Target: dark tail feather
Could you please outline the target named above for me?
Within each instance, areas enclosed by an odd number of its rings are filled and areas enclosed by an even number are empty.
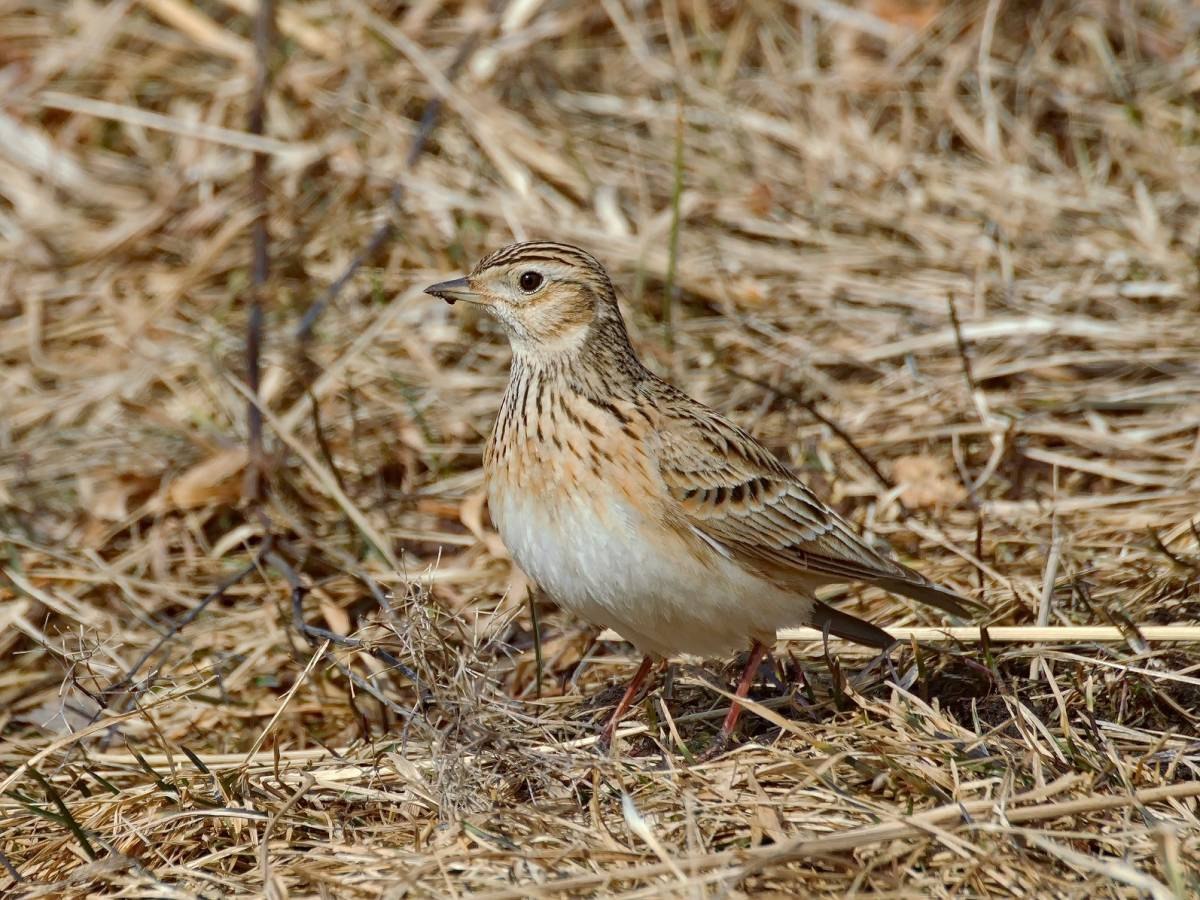
[[[864,645],[885,649],[897,642],[888,633],[876,626],[817,600],[813,608],[813,627],[824,630],[827,626],[830,633],[838,637]]]
[[[971,606],[977,610],[982,609],[982,605],[930,582],[925,581],[914,573],[914,580],[887,577],[874,579],[871,583],[890,592],[902,595],[937,608],[962,619],[972,618]]]

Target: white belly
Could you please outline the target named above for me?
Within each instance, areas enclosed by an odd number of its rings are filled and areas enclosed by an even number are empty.
[[[806,599],[779,590],[712,551],[706,562],[697,558],[679,537],[647,524],[636,510],[603,486],[592,484],[587,494],[560,495],[556,505],[528,491],[489,491],[490,513],[512,557],[557,603],[594,624],[612,628],[644,652],[665,656],[682,653],[700,656],[717,656],[748,646],[752,638],[774,633],[777,627],[805,622],[809,609]],[[645,538],[647,532],[662,536],[656,541]]]

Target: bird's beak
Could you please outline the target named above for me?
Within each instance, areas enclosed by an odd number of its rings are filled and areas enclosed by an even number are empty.
[[[480,302],[481,298],[479,293],[472,289],[466,277],[461,277],[455,279],[435,284],[425,288],[424,292],[431,295],[445,300],[448,304],[452,305],[458,300],[473,302]]]

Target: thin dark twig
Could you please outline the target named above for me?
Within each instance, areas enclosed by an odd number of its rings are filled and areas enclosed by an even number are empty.
[[[427,693],[422,686],[420,679],[414,671],[389,652],[380,648],[371,646],[359,639],[351,638],[305,622],[303,615],[302,602],[309,589],[292,566],[278,552],[272,551],[264,556],[266,562],[282,574],[292,590],[292,604],[294,625],[314,647],[318,640],[327,640],[336,645],[364,651],[381,660],[392,669],[401,673],[412,682],[424,700]]]
[[[389,218],[374,231],[364,247],[305,313],[295,331],[295,338],[302,343],[310,339],[317,320],[326,308],[333,303],[361,267],[399,232],[393,219]],[[430,136],[437,124],[444,102],[440,96],[435,96],[425,105],[419,125],[405,158],[405,169],[411,169],[425,150]],[[486,22],[469,34],[460,45],[445,74],[447,82],[453,82],[477,48],[483,33],[490,25]],[[395,182],[390,189],[389,196],[393,215],[402,209],[404,192],[401,183]],[[498,2],[492,4],[494,14],[500,6]]]
[[[12,879],[18,883],[23,883],[27,880],[16,870],[2,850],[0,850],[0,864],[9,874]]]
[[[252,561],[242,569],[224,579],[206,596],[187,613],[170,626],[167,632],[132,665],[124,677],[119,681],[105,689],[104,694],[111,694],[129,687],[142,666],[164,646],[178,635],[180,631],[192,622],[213,602],[223,597],[226,592],[250,575],[256,570],[265,553],[270,551],[270,536],[268,536],[262,548]]]
[[[815,418],[830,429],[860,460],[871,472],[884,489],[891,491],[895,485],[882,471],[871,458],[837,422],[820,411],[816,405],[798,393],[769,383],[727,367],[726,372],[734,377],[752,384],[799,405]],[[898,497],[897,502],[903,512],[907,512]]]
[[[974,554],[975,559],[980,561],[984,560],[983,544],[984,524],[982,507],[976,507],[976,524]],[[982,564],[977,563],[974,567],[977,575],[977,588],[980,592],[979,596],[982,597],[986,581],[986,576]]]
[[[347,553],[334,547],[328,546],[322,548],[323,554],[331,557],[340,570],[350,574],[369,591],[379,608],[394,628],[399,632],[403,627],[391,602],[387,591]],[[293,545],[281,538],[276,538],[276,546],[292,558],[298,559],[302,556]]]
[[[540,617],[537,607],[535,593],[531,590],[528,595],[528,604],[531,620],[531,626],[533,634],[535,657],[535,697],[540,700],[542,696],[542,681],[544,670],[544,661],[540,627]]]
[[[251,227],[252,255],[250,302],[245,351],[246,355],[247,384],[255,398],[259,394],[261,374],[260,367],[265,315],[264,296],[269,275],[269,243],[266,177],[269,159],[266,153],[254,153],[251,174],[251,200],[256,214]],[[248,132],[259,136],[264,133],[266,102],[270,81],[270,53],[274,30],[274,0],[259,0],[254,31],[257,68],[249,117]],[[246,472],[246,495],[252,502],[262,498],[262,477],[265,470],[263,450],[263,416],[256,402],[247,402],[247,417],[249,463]]]
[[[365,649],[373,655],[394,659],[390,654],[370,648],[364,647],[362,642],[336,634],[328,630],[307,624],[303,619],[302,608],[302,601],[307,589],[302,586],[292,588],[292,599],[294,626],[304,635],[309,644],[315,648],[319,640],[326,640],[336,644],[354,649]],[[331,659],[333,666],[356,686],[377,700],[384,708],[393,712],[407,720],[412,718],[418,710],[410,710],[401,706],[378,690],[375,686],[355,673],[348,666],[335,659]],[[401,671],[407,674],[411,671],[397,663]]]
[[[391,601],[390,593],[355,560],[346,552],[332,546],[323,546],[322,554],[331,558],[342,572],[349,574],[368,590],[393,631],[398,636],[404,633],[408,627],[401,619]],[[327,637],[333,642],[352,648],[360,648],[372,654],[388,665],[402,672],[421,693],[421,702],[427,706],[434,702],[434,696],[431,690],[423,684],[413,670],[402,663],[391,653],[364,643],[334,635],[322,635],[323,639]],[[302,555],[283,538],[276,538],[275,546],[290,557],[296,559]],[[306,625],[299,630],[304,633],[315,627]],[[300,582],[288,581],[293,587]],[[447,646],[443,635],[443,647]]]
[[[397,230],[393,220],[389,220],[380,225],[372,235],[365,246],[351,261],[343,271],[327,288],[305,313],[296,329],[295,336],[298,341],[305,342],[311,337],[315,323],[326,307],[333,302],[361,267],[379,251],[395,234]],[[390,195],[391,204],[396,210],[400,209],[403,193],[401,185],[397,183],[393,185]]]
[[[327,464],[336,483],[343,492],[347,492],[347,486],[340,471],[335,462],[321,422],[319,404],[311,389],[308,393],[312,411],[312,422],[316,441],[323,460]]]
[[[1185,559],[1168,548],[1157,531],[1152,526],[1147,526],[1146,530],[1153,544],[1158,551],[1172,562],[1181,567],[1195,570],[1200,567],[1196,562]]]
[[[72,677],[73,684],[96,703],[97,707],[86,724],[91,725],[97,722],[105,709],[125,710],[138,691],[133,690],[134,679],[143,666],[161,649],[176,637],[187,625],[196,620],[211,603],[223,597],[228,590],[237,585],[256,570],[264,555],[271,548],[272,536],[268,533],[262,546],[251,562],[242,569],[224,579],[207,595],[183,616],[171,624],[166,632],[146,651],[142,654],[121,679],[105,688],[98,694],[85,690],[77,678]],[[83,751],[83,744],[77,744],[65,757],[59,768],[65,767],[76,750]],[[106,699],[123,691],[127,692],[111,706]],[[104,741],[106,746],[115,734],[114,729],[109,729]],[[152,675],[141,691],[147,690],[154,679]],[[165,661],[165,656],[158,664]]]
[[[262,415],[256,404],[250,403],[247,407],[247,424],[249,451],[249,462],[247,466],[245,496],[251,500],[261,499],[261,474],[263,470],[263,422]],[[248,320],[246,344],[246,362],[247,384],[254,395],[258,395],[260,383],[261,336],[264,316],[259,292],[255,289]]]
[[[683,94],[681,89],[677,95],[677,102],[674,157],[673,162],[673,183],[671,201],[671,218],[668,249],[668,262],[663,295],[663,316],[667,348],[668,352],[673,354],[675,344],[674,323],[680,292],[676,279],[681,221],[681,200],[684,184],[685,123]]]
[[[972,362],[962,330],[953,295],[948,293],[946,297],[949,315],[955,337],[956,347],[961,363],[963,373],[972,401],[976,403],[977,413],[982,423],[987,424],[983,411],[978,408],[978,384],[974,376]],[[976,486],[966,469],[965,460],[958,451],[957,437],[955,437],[955,460],[971,506],[978,511],[980,506],[976,492]]]
[[[947,293],[947,301],[950,319],[955,336],[957,351],[962,363],[963,373],[973,397],[978,390],[978,384],[974,376],[972,363],[963,333],[955,304],[953,295]]]
[[[424,151],[429,137],[434,129],[445,100],[439,95],[430,100],[423,111],[420,124],[405,160],[406,167],[410,168]],[[469,33],[460,45],[445,74],[448,82],[454,81],[476,50],[483,34],[492,25],[487,20],[483,20],[478,28]],[[493,0],[490,11],[493,17],[498,13],[503,5],[502,0]]]

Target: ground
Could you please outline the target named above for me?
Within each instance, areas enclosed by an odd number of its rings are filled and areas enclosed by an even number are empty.
[[[1149,627],[1200,625],[1200,119],[1200,20],[1188,3],[860,2],[468,3],[325,0],[280,4],[276,31],[256,38],[252,0],[7,1],[0,32],[0,895],[25,897],[422,896],[1188,896],[1200,893],[1200,636],[1164,642]],[[637,662],[629,647],[556,610],[511,564],[482,503],[481,451],[505,381],[509,349],[491,321],[421,294],[500,245],[525,236],[570,240],[608,265],[646,364],[751,430],[868,535],[929,576],[986,604],[984,639],[907,642],[883,660],[838,641],[783,642],[756,684],[741,743],[711,762],[697,760],[725,710],[736,660],[681,660],[633,711],[611,756],[595,751],[597,729]],[[885,627],[950,624],[898,597],[850,587],[832,599]],[[247,411],[256,301],[261,312],[261,434]],[[1064,642],[1053,628],[1115,626],[1117,640]]]

